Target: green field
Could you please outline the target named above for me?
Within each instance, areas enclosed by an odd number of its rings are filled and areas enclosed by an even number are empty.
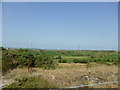
[[[89,58],[86,56],[62,56],[63,59],[74,59],[85,58]]]

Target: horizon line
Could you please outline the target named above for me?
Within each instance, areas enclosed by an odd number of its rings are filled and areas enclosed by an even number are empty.
[[[21,48],[17,47],[5,47],[1,46],[4,48],[11,49],[30,49],[43,50],[94,50],[103,51],[101,50],[106,51],[120,51],[117,49],[71,49],[59,48],[29,48],[19,47]]]

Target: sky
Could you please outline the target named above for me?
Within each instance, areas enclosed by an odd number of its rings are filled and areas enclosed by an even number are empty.
[[[119,2],[119,0],[2,0],[2,2]]]
[[[118,41],[118,9],[117,2],[35,2],[5,2],[3,3],[2,4],[2,44],[4,47],[25,48],[37,48],[58,49],[117,49]]]

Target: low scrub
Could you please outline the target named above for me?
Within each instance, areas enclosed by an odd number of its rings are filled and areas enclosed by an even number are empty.
[[[61,59],[60,58],[59,63],[67,63],[67,60],[65,59]]]
[[[15,78],[15,82],[11,84],[6,86],[5,88],[56,88],[59,86],[54,85],[48,81],[39,76],[40,77],[27,77],[16,79]]]

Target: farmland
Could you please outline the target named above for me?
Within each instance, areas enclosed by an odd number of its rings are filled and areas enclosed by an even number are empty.
[[[7,50],[3,48],[2,57],[3,81],[7,80],[11,80],[11,84],[5,86],[5,88],[64,88],[73,86],[84,85],[92,84],[97,83],[116,81],[118,81],[118,75],[119,77],[118,68],[118,52],[112,51],[107,51],[87,50],[40,50],[20,49],[13,49]],[[118,84],[117,83],[113,83],[113,84],[100,85],[87,87],[88,88],[118,88]],[[32,67],[31,71],[28,71],[28,63],[31,58],[35,64]]]

